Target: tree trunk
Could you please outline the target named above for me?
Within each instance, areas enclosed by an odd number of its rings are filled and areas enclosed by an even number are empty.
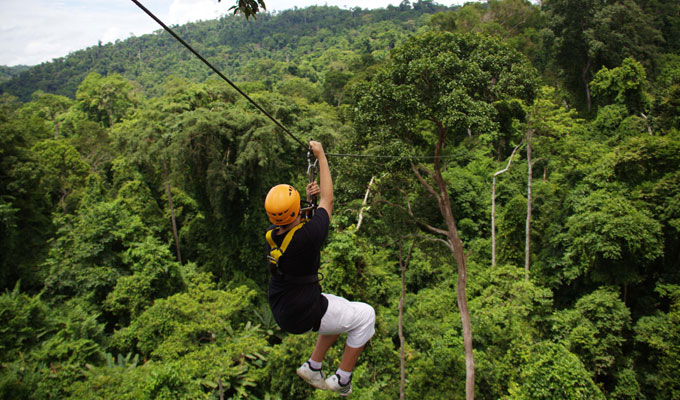
[[[169,183],[169,179],[166,161],[164,159],[163,164],[165,186],[166,192],[168,197],[169,207],[171,215],[171,220],[172,228],[176,249],[176,253],[178,262],[182,265],[182,260],[178,235],[176,220],[172,196]]]
[[[530,262],[530,233],[532,210],[532,181],[533,177],[532,164],[532,156],[531,141],[533,130],[529,129],[527,132],[527,154],[528,170],[527,205],[527,212],[525,234],[525,280],[529,280]]]
[[[68,195],[69,195],[71,191],[70,189],[67,189],[62,191],[62,195],[60,197],[59,203],[61,207],[63,213],[66,214],[67,212],[66,204],[65,200]]]
[[[493,175],[492,186],[492,203],[491,220],[492,242],[492,267],[494,267],[496,263],[496,241],[495,218],[495,205],[496,183],[497,176],[509,170],[511,164],[514,157],[515,152],[518,150],[522,143],[519,143],[513,150],[509,158],[508,162],[506,166],[503,170],[498,171]]]
[[[466,281],[467,275],[466,262],[463,250],[463,244],[458,233],[457,228],[453,214],[446,184],[441,173],[440,155],[444,144],[444,140],[446,131],[440,125],[439,129],[438,142],[435,150],[434,169],[434,178],[439,190],[438,200],[441,214],[444,218],[447,226],[448,238],[457,266],[458,273],[457,292],[457,300],[462,323],[466,369],[466,381],[465,386],[466,396],[466,400],[474,400],[475,384],[475,379],[473,345],[471,323],[466,295]]]
[[[649,121],[647,115],[642,112],[640,114],[644,119],[647,126],[648,132],[650,136],[653,136],[653,132],[650,123],[649,125]]]
[[[492,245],[492,264],[491,262],[492,269],[496,264],[496,237],[495,220],[496,202],[495,204],[496,186],[496,178],[498,173],[493,175],[492,186],[492,196],[491,219],[491,223]]]
[[[585,87],[587,102],[587,111],[590,112],[592,106],[591,95],[590,91],[589,86],[588,74],[590,69],[591,64],[591,60],[589,56],[582,72],[582,79]]]
[[[404,263],[401,245],[400,246],[400,256],[401,280],[401,292],[399,304],[398,325],[398,334],[400,342],[400,400],[404,400],[405,396],[405,339],[403,333],[403,312],[405,300],[405,274],[409,264],[415,240],[414,238],[410,246],[405,262]]]

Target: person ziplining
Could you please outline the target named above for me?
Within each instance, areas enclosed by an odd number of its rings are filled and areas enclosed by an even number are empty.
[[[297,369],[297,374],[315,388],[334,391],[344,397],[352,394],[352,373],[362,351],[375,332],[375,311],[370,305],[360,302],[351,302],[341,297],[322,292],[318,277],[321,247],[328,233],[333,205],[333,185],[327,158],[321,143],[311,140],[309,146],[317,160],[320,172],[320,186],[311,178],[306,190],[308,199],[320,194],[321,200],[312,217],[302,221],[299,192],[290,185],[277,185],[270,190],[265,200],[265,209],[273,225],[265,234],[269,249],[269,264],[271,275],[268,293],[268,301],[274,317],[281,329],[292,334],[300,334],[312,331],[318,332],[317,342],[309,359]],[[306,148],[305,144],[256,102],[245,93],[137,0],[131,0],[190,51],[297,143]],[[327,378],[322,370],[322,362],[328,350],[344,332],[348,334],[341,363],[335,373]],[[350,155],[338,154],[338,156],[365,157],[364,155]]]
[[[272,224],[265,235],[269,248],[269,260],[270,278],[268,300],[275,320],[282,330],[292,334],[301,334],[313,331],[318,332],[317,342],[309,359],[297,369],[297,374],[314,388],[325,390],[330,390],[346,397],[352,393],[352,372],[363,349],[375,332],[375,311],[370,305],[360,302],[351,302],[344,298],[323,292],[318,278],[321,247],[328,233],[333,206],[333,184],[329,166],[322,144],[311,140],[309,145],[319,164],[320,185],[311,181],[306,188],[308,199],[320,194],[318,207],[311,218],[304,222],[302,214],[299,193],[292,185],[282,184],[270,188],[265,200],[265,210]],[[343,332],[348,334],[341,363],[335,373],[327,378],[322,369],[322,362],[327,352]]]

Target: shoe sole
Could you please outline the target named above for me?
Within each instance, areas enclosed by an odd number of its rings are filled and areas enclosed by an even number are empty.
[[[318,385],[313,381],[305,376],[298,370],[299,371],[296,371],[298,376],[301,378],[311,386],[317,389],[326,390],[328,389],[325,383],[326,382],[321,383],[321,386]]]
[[[329,388],[328,390],[333,392],[339,395],[339,396],[346,397],[350,396],[352,393],[351,391],[347,393],[344,393],[340,391],[336,391]]]
[[[339,387],[338,390],[336,390],[327,384],[326,383],[327,390],[328,390],[339,395],[339,396],[346,397],[351,395],[352,393],[352,389],[351,386],[349,390],[347,393],[343,393],[342,391],[343,387]]]

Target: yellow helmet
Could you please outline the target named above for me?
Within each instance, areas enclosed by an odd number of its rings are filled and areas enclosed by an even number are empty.
[[[270,220],[274,225],[281,226],[287,225],[293,222],[299,214],[300,208],[300,196],[298,191],[292,186],[285,184],[281,184],[271,188],[265,199],[265,209]]]

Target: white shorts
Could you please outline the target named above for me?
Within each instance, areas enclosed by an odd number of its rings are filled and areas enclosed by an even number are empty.
[[[359,348],[365,345],[375,333],[374,322],[375,324],[375,311],[370,305],[360,302],[351,302],[341,297],[330,294],[322,293],[328,300],[328,307],[321,321],[318,334],[329,335],[344,333],[348,334],[346,344],[350,347]]]

